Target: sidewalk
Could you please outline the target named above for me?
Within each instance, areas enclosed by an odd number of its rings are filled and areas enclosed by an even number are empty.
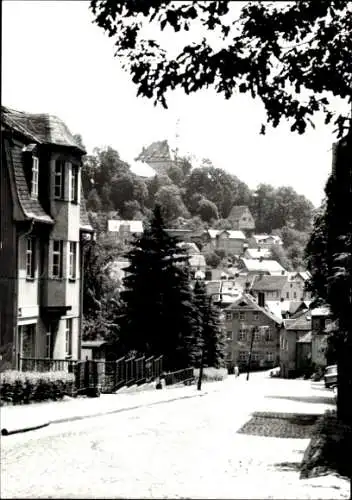
[[[219,384],[212,382],[203,384],[201,391],[197,391],[196,383],[189,386],[182,385],[165,387],[159,391],[155,387],[155,383],[137,387],[125,388],[115,394],[103,394],[98,398],[90,398],[84,397],[72,398],[66,397],[61,401],[55,401],[16,406],[1,406],[1,434],[4,435],[28,431],[44,427],[50,424],[60,423],[101,416],[153,405],[165,403],[180,399],[184,399],[204,396],[210,392],[220,390]]]

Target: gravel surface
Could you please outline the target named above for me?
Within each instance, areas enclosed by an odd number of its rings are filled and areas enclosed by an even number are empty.
[[[29,433],[2,438],[1,483],[1,498],[218,498],[277,499],[281,498],[322,499],[349,498],[349,482],[335,476],[300,481],[297,469],[309,440],[251,436],[237,432],[250,418],[253,411],[261,411],[268,406],[266,396],[290,394],[319,395],[309,381],[287,381],[266,379],[252,376],[248,383],[231,377],[218,389],[201,398],[187,399],[112,415],[69,423],[52,425],[44,429]],[[306,413],[309,405],[317,409],[318,404],[282,401],[281,411]]]

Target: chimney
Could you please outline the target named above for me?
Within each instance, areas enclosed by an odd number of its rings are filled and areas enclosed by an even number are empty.
[[[263,262],[263,258],[261,255],[259,258],[259,262]]]

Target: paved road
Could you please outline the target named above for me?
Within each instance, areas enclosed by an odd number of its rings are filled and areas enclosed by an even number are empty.
[[[330,393],[308,381],[287,381],[265,378],[261,375],[253,375],[249,382],[231,377],[224,383],[214,384],[214,390],[208,395],[113,415],[64,424],[56,424],[41,430],[2,438],[1,498],[228,498],[348,498],[348,482],[339,479],[300,481],[296,470],[277,467],[280,462],[299,463],[309,440],[265,438],[240,434],[236,432],[249,418],[254,410],[271,409],[279,411],[316,413],[332,406]]]

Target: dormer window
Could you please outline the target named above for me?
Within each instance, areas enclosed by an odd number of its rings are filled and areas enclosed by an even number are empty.
[[[31,192],[31,197],[36,199],[37,198],[38,198],[39,175],[39,161],[38,157],[33,156],[32,167],[32,171]]]
[[[54,184],[54,197],[57,199],[64,199],[65,174],[65,161],[61,160],[57,160],[55,163]]]

